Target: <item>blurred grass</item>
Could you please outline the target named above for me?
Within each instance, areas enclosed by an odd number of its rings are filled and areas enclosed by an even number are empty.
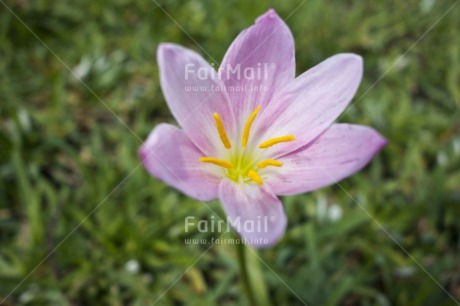
[[[393,65],[456,1],[314,1],[306,1],[287,21],[295,37],[298,74],[337,52],[357,52],[365,58],[364,80],[354,101],[358,101],[339,121],[372,125],[390,140],[389,145],[365,170],[341,183],[346,192],[336,185],[311,193],[283,199],[289,219],[289,228],[283,240],[274,248],[261,251],[260,255],[273,271],[260,264],[273,305],[302,305],[287,286],[309,305],[456,305],[437,285],[359,206],[364,207],[453,296],[460,300],[460,170],[460,4],[449,13],[397,63]],[[160,297],[159,305],[243,305],[247,302],[241,294],[234,246],[218,244],[200,258],[208,246],[183,244],[186,237],[213,237],[213,234],[184,233],[184,217],[190,215],[209,220],[212,214],[205,205],[187,198],[148,176],[138,164],[137,150],[141,142],[125,127],[4,6],[0,6],[0,301],[51,251],[58,247],[13,293],[3,305],[151,305]],[[166,41],[178,43],[201,52],[199,48],[154,2],[121,0],[103,1],[22,1],[4,1],[139,137],[144,138],[158,122],[173,121],[160,90],[155,56],[157,45]],[[302,2],[236,1],[170,1],[158,2],[213,58],[220,60],[234,37],[271,6],[285,19]],[[199,257],[199,262],[176,283],[176,279]],[[219,203],[209,203],[210,208],[222,214]],[[339,210],[342,217],[331,220],[331,212]],[[284,280],[286,287],[273,272]]]

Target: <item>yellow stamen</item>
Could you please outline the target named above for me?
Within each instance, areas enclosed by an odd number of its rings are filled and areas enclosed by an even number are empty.
[[[258,163],[257,166],[259,168],[264,168],[268,166],[273,166],[280,167],[284,164],[281,162],[276,160],[270,159],[266,159],[268,160],[264,160]]]
[[[279,143],[284,142],[288,142],[292,141],[296,139],[294,135],[285,135],[287,136],[276,137],[268,140],[264,142],[259,145],[259,148],[267,148]]]
[[[220,166],[225,168],[230,169],[232,168],[232,164],[224,160],[218,159],[219,158],[207,157],[200,157],[199,159],[201,162],[210,163]]]
[[[246,147],[249,138],[250,130],[251,126],[256,116],[260,110],[262,106],[258,106],[252,113],[248,119],[244,128],[242,138],[242,146],[245,147]]]
[[[248,177],[259,185],[262,185],[263,183],[263,181],[258,174],[254,170],[250,170],[247,175]]]
[[[221,119],[218,113],[213,113],[213,114],[215,121],[215,122],[220,138],[226,149],[230,149],[232,147],[226,132],[225,128]]]

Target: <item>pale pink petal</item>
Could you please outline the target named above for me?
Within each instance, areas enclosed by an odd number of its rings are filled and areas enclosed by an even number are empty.
[[[293,37],[288,27],[272,8],[263,15],[259,17],[254,25],[243,31],[239,35],[233,42],[227,52],[219,69],[219,74],[224,82],[231,100],[237,120],[245,121],[251,112],[260,104],[263,108],[270,103],[275,92],[282,88],[295,77],[295,54]],[[251,71],[255,73],[251,78]]]
[[[284,155],[306,145],[327,129],[342,112],[351,100],[359,85],[362,75],[362,57],[352,54],[340,54],[329,58],[300,76],[287,86],[260,115],[261,119],[257,124],[257,130],[253,138],[259,143],[270,138],[293,134],[297,140],[287,143],[278,144],[265,150],[274,157]]]
[[[334,124],[316,140],[311,144],[304,148],[278,159],[285,164],[277,169],[269,169],[262,175],[267,177],[266,181],[269,183],[275,193],[279,195],[288,195],[307,192],[335,183],[349,176],[363,168],[387,143],[386,139],[373,129],[365,126],[345,124]]]
[[[219,188],[219,198],[229,220],[233,227],[247,243],[255,247],[267,247],[277,242],[284,234],[287,222],[282,204],[276,196],[267,185],[260,186],[253,184],[239,184],[229,180],[223,180]]]
[[[156,126],[140,149],[139,154],[145,168],[151,175],[191,197],[203,201],[208,201],[217,198],[218,187],[221,179],[218,175],[211,174],[199,160],[203,154],[190,140],[183,131],[169,124],[161,124]]]
[[[230,139],[233,140],[236,136],[236,127],[233,112],[228,97],[222,87],[222,83],[218,80],[216,71],[200,56],[195,52],[177,45],[167,43],[159,46],[157,55],[160,72],[161,86],[168,106],[179,124],[195,145],[208,155],[214,155],[225,149],[220,139],[214,122],[213,113],[217,112],[221,117]]]

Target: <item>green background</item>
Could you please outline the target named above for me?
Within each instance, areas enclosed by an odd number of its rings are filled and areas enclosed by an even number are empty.
[[[209,60],[198,44],[219,62],[234,37],[272,6],[291,28],[296,42],[297,75],[337,52],[354,52],[364,56],[364,77],[357,96],[340,121],[371,125],[388,138],[389,144],[366,169],[336,185],[303,195],[283,197],[289,221],[287,233],[275,247],[258,252],[259,260],[252,255],[250,270],[261,296],[265,290],[274,305],[457,305],[443,289],[460,301],[460,3],[452,8],[456,1],[211,1],[158,1],[167,14],[155,2],[118,0],[104,1],[10,1],[0,0],[0,299],[9,298],[1,305],[154,305],[247,305],[239,280],[235,245],[185,245],[184,238],[218,238],[214,233],[184,232],[184,218],[210,219],[214,212],[223,217],[219,202],[204,204],[188,198],[149,176],[139,163],[137,152],[142,140],[158,122],[174,122],[160,90],[155,53],[160,42],[174,42],[196,50]],[[22,24],[9,9],[28,26]]]

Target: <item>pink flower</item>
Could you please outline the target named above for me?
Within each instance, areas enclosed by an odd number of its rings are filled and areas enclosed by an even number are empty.
[[[140,149],[141,160],[149,173],[191,197],[205,202],[218,198],[234,227],[248,243],[260,247],[272,245],[283,235],[287,223],[282,204],[276,195],[289,195],[308,192],[337,182],[363,168],[387,142],[375,129],[364,126],[334,123],[355,94],[362,76],[362,58],[354,54],[339,54],[331,57],[295,78],[294,40],[289,29],[272,9],[256,20],[255,24],[241,33],[230,46],[217,73],[203,58],[193,51],[174,44],[160,44],[158,51],[161,84],[168,106],[181,128],[165,123],[156,126]]]

